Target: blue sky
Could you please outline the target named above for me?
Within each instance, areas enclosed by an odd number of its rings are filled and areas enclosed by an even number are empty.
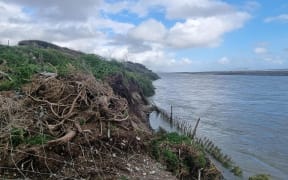
[[[99,54],[106,57],[132,61],[141,63],[156,71],[199,71],[232,70],[279,69],[288,69],[288,2],[284,0],[265,0],[261,1],[249,0],[245,1],[225,0],[128,0],[124,1],[114,0],[64,0],[60,1],[56,0],[45,1],[33,0],[0,0],[0,43],[5,44],[8,40],[15,45],[19,40],[28,39],[38,39],[47,41],[86,52]]]

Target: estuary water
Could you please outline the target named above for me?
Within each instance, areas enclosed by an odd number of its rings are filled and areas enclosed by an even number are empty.
[[[211,140],[227,154],[241,167],[244,172],[244,179],[251,175],[261,173],[270,174],[273,179],[288,179],[288,76],[260,76],[238,75],[218,75],[174,73],[159,74],[161,78],[153,83],[156,88],[156,93],[152,98],[155,104],[169,112],[171,104],[173,107],[173,114],[183,120],[189,121],[192,125],[196,123],[196,119],[200,117],[201,119],[197,132],[197,136],[202,137],[207,137]],[[157,126],[157,122],[151,122],[152,127]],[[166,124],[160,124],[161,126]]]

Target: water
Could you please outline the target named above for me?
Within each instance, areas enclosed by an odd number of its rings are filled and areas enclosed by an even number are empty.
[[[223,152],[231,156],[234,161],[244,170],[244,179],[253,174],[263,173],[272,175],[273,179],[288,179],[288,76],[267,76],[215,75],[205,75],[168,73],[166,74],[160,74],[161,78],[153,83],[156,88],[156,95],[152,97],[153,101],[160,107],[170,111],[170,105],[173,105],[173,113],[180,118],[189,121],[194,124],[199,116],[201,120],[196,134],[201,137],[206,136],[221,148]],[[169,126],[165,123],[164,126]]]

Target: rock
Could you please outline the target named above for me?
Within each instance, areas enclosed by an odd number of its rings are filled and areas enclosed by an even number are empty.
[[[155,171],[150,171],[149,174],[152,175],[156,173]]]
[[[136,136],[136,140],[140,141],[142,139],[140,137]]]
[[[148,175],[144,172],[143,175],[144,176]]]

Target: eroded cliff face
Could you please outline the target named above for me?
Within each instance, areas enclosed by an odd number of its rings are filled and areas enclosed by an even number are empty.
[[[151,131],[146,128],[149,128],[148,114],[150,113],[151,109],[151,107],[149,103],[136,81],[125,79],[122,74],[117,74],[108,78],[107,77],[107,81],[113,89],[114,93],[126,99],[128,103],[129,107],[129,113],[134,115],[134,121],[136,122],[132,122],[133,126],[135,126],[146,131]]]

